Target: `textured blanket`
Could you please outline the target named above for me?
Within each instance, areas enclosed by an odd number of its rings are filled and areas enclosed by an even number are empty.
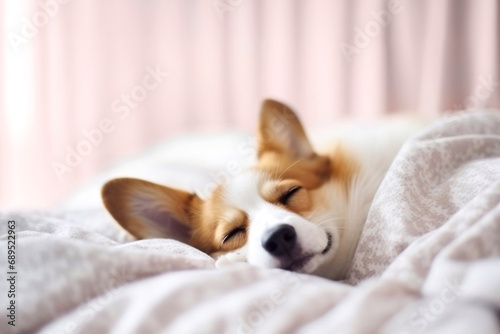
[[[30,212],[0,212],[0,262],[3,276],[0,282],[0,333],[176,333],[499,333],[500,326],[500,112],[485,111],[448,118],[422,132],[403,146],[377,193],[357,249],[349,276],[344,282],[335,282],[312,276],[240,265],[225,269],[215,269],[214,260],[197,250],[173,240],[157,239],[135,241],[117,226],[102,208],[76,211]],[[11,269],[7,253],[9,229],[15,233],[15,264]],[[9,325],[11,311],[7,310],[13,299],[15,304],[15,326]],[[15,291],[15,298],[7,298],[9,291]]]

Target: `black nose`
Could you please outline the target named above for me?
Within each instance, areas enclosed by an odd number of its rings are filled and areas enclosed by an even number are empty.
[[[282,224],[274,227],[268,230],[263,234],[262,239],[262,245],[271,255],[275,256],[279,256],[288,253],[292,250],[295,245],[296,241],[296,232],[294,228],[290,225],[286,224]]]

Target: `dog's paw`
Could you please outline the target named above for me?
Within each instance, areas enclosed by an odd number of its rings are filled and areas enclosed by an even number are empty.
[[[247,262],[246,255],[242,250],[237,250],[239,251],[232,252],[225,254],[222,255],[217,258],[215,264],[216,268],[221,268],[233,265],[239,263],[245,263]]]

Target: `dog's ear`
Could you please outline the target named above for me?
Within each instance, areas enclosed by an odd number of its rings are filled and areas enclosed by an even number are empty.
[[[259,168],[278,174],[282,178],[288,178],[300,180],[306,188],[312,189],[316,188],[329,178],[330,162],[328,158],[316,154],[306,135],[303,127],[300,121],[294,112],[287,106],[279,102],[272,100],[265,100],[262,105],[259,124],[258,145]]]
[[[110,181],[102,187],[102,198],[106,208],[119,224],[134,236],[140,239],[147,238],[172,238],[185,243],[190,243],[191,232],[196,223],[193,218],[193,213],[200,209],[202,201],[198,196],[179,190],[142,180],[130,178],[118,178]]]
[[[294,159],[298,159],[312,155],[314,152],[300,121],[294,112],[286,105],[276,101],[267,99],[262,103],[259,126],[258,143],[258,152],[259,158],[267,152],[271,151],[289,155]]]

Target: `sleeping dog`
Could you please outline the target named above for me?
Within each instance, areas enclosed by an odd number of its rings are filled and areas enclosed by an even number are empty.
[[[406,138],[415,130],[414,122],[379,131],[378,136],[364,136],[359,133],[349,134],[345,138],[322,142],[320,147],[313,147],[295,113],[284,104],[267,99],[262,105],[258,133],[257,163],[224,183],[218,185],[207,199],[196,194],[139,179],[125,178],[114,179],[105,184],[102,190],[102,197],[105,207],[120,225],[137,238],[173,238],[197,248],[216,258],[218,267],[241,261],[263,267],[278,268],[336,279],[342,279],[349,268],[374,195],[395,155]]]

